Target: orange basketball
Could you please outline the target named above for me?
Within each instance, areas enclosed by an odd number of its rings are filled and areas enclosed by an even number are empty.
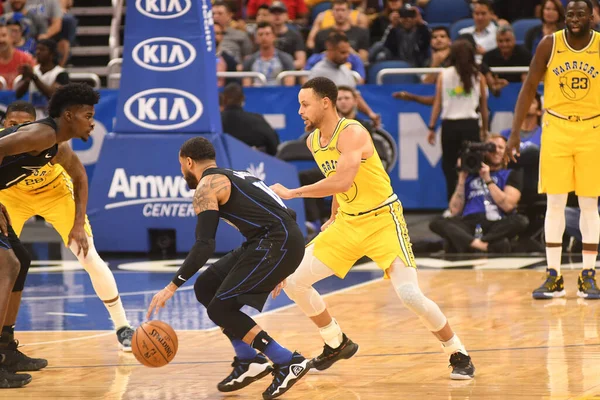
[[[166,365],[173,360],[177,352],[178,346],[178,339],[176,334],[171,326],[161,321],[153,320],[142,323],[135,331],[132,340],[132,351],[136,359],[142,364],[148,367],[161,367]]]

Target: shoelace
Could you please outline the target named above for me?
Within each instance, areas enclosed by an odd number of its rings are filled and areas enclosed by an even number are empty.
[[[547,288],[551,290],[558,286],[558,278],[557,278],[553,276],[548,276],[544,285]]]

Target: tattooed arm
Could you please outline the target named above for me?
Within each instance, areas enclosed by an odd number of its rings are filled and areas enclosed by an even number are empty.
[[[455,190],[450,200],[449,207],[452,216],[459,216],[462,212],[464,208],[465,204],[465,185],[467,174],[463,171],[459,171],[459,177],[458,182]]]
[[[229,198],[231,191],[231,182],[225,175],[208,175],[201,180],[195,192],[193,200],[193,204],[198,220],[196,228],[196,241],[187,256],[181,267],[177,272],[170,285],[171,289],[175,290],[194,275],[206,262],[214,252],[215,244],[215,237],[219,219],[219,205],[225,203]]]

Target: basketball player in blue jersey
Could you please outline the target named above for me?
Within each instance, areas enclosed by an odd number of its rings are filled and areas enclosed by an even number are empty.
[[[214,251],[216,231],[220,218],[234,226],[246,239],[242,246],[230,252],[205,270],[197,279],[194,285],[197,300],[206,307],[209,318],[223,329],[223,333],[230,339],[236,353],[231,374],[218,384],[218,391],[227,392],[238,390],[271,373],[275,378],[263,394],[263,400],[273,399],[282,395],[306,374],[311,367],[308,360],[298,353],[290,351],[280,345],[250,317],[240,310],[245,304],[261,311],[271,292],[280,281],[295,271],[304,255],[304,238],[295,220],[295,212],[287,208],[281,199],[262,181],[245,171],[236,171],[217,167],[215,149],[207,138],[197,137],[188,140],[181,147],[179,157],[183,176],[191,189],[195,189],[193,204],[197,216],[196,241],[171,283],[155,295],[149,307],[147,318],[158,311],[183,283],[190,279],[207,261]]]
[[[506,155],[514,160],[520,146],[520,127],[534,98],[540,80],[544,78],[544,106],[546,110],[542,123],[539,183],[539,193],[547,193],[547,208],[545,220],[545,233],[547,266],[545,282],[531,293],[534,299],[548,299],[565,296],[564,281],[561,272],[562,239],[565,228],[565,209],[569,192],[575,191],[581,212],[580,219],[583,247],[582,251],[583,267],[578,279],[578,296],[587,299],[600,299],[600,291],[595,280],[595,266],[600,236],[600,218],[598,212],[598,198],[600,194],[600,164],[597,159],[600,152],[600,33],[591,30],[593,19],[593,6],[591,0],[570,0],[566,6],[565,29],[544,37],[538,46],[516,104],[511,134],[508,141]]]
[[[76,137],[86,141],[93,130],[94,105],[98,103],[99,95],[88,84],[68,84],[58,89],[50,100],[49,107],[51,117],[28,124],[20,125],[0,131],[0,191],[17,184],[45,165],[57,154],[58,144]],[[10,219],[5,207],[1,205],[0,220],[0,321],[4,321],[13,291],[22,291],[30,262],[29,256],[10,225]],[[32,379],[29,374],[14,374],[12,367],[21,361],[24,355],[15,348],[8,347],[0,348],[0,388],[12,388],[26,386]]]

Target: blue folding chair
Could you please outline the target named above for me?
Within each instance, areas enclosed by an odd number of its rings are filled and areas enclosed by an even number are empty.
[[[541,25],[541,19],[521,19],[513,22],[512,27],[513,28],[516,40],[518,43],[522,43],[525,41],[525,37],[528,31],[533,27]]]
[[[471,11],[468,3],[463,0],[431,0],[425,9],[425,18],[430,25],[435,25],[437,23],[452,23],[461,19],[471,17]]]
[[[451,25],[450,30],[450,35],[452,40],[455,40],[459,35],[459,31],[464,28],[475,25],[473,19],[469,18],[467,19],[463,19],[455,22]]]

